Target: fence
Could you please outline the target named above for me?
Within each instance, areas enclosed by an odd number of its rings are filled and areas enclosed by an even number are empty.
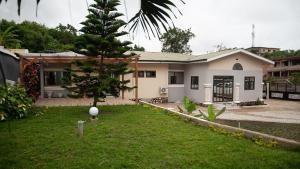
[[[269,97],[273,99],[277,99],[292,100],[296,100],[300,101],[300,86],[290,84],[286,83],[271,83],[269,86]],[[266,98],[267,89],[267,85],[264,85],[264,91],[263,89],[264,95]]]

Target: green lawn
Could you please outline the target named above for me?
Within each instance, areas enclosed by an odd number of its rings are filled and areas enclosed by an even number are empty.
[[[271,148],[261,147],[246,139],[239,139],[214,132],[206,128],[194,125],[189,122],[185,122],[177,117],[155,110],[141,106],[109,106],[101,107],[103,113],[101,115],[97,125],[90,124],[87,112],[87,107],[59,107],[49,108],[44,115],[37,117],[32,116],[12,123],[13,133],[11,137],[7,131],[7,123],[0,123],[0,168],[34,168],[38,169],[45,168],[53,169],[60,168],[76,168],[80,169],[87,168],[164,168],[224,168],[228,169],[239,168],[268,168],[272,169],[281,168],[300,168],[300,153],[295,151],[290,151],[278,148]],[[86,120],[85,129],[85,134],[83,138],[78,138],[74,133],[77,120]]]

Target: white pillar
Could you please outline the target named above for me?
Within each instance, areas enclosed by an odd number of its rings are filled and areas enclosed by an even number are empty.
[[[270,95],[270,91],[269,93],[270,89],[270,83],[267,83],[266,86],[266,99],[268,100]]]
[[[235,85],[234,92],[234,103],[240,103],[240,96],[239,98],[240,94],[240,83],[236,83]]]
[[[264,100],[263,97],[264,83],[263,82],[261,83],[262,89],[260,99],[260,101],[263,101]]]
[[[205,99],[203,104],[209,105],[207,104],[212,104],[212,85],[210,84],[204,84]]]

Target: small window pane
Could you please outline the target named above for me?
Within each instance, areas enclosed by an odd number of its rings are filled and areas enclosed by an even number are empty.
[[[184,84],[184,72],[174,72],[170,71],[169,74],[169,84]]]
[[[57,86],[62,85],[62,78],[69,76],[67,72],[59,71],[45,71],[44,74],[44,78],[45,86]]]
[[[144,76],[144,71],[138,71],[138,77],[143,78]]]
[[[155,78],[156,76],[156,72],[154,71],[146,71],[146,77],[151,78]]]
[[[255,77],[245,77],[244,84],[244,89],[247,90],[254,90],[255,88]]]
[[[191,89],[198,89],[199,87],[199,77],[197,76],[191,76]]]
[[[243,68],[241,64],[239,63],[235,63],[233,66],[233,70],[243,70]]]

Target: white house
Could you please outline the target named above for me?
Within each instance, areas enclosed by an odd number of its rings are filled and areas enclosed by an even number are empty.
[[[182,101],[183,96],[187,96],[197,103],[226,102],[233,102],[237,103],[242,102],[254,101],[258,99],[262,99],[263,81],[263,68],[274,63],[269,60],[257,55],[241,49],[234,49],[200,55],[191,55],[171,53],[151,52],[133,52],[140,56],[137,64],[138,72],[137,74],[138,78],[136,82],[134,74],[126,75],[125,79],[131,80],[131,86],[136,86],[138,80],[138,89],[124,93],[125,98],[130,99],[137,97],[148,100],[159,97],[168,98],[168,102],[177,102]],[[23,54],[24,59],[34,58],[42,60],[51,59],[40,66],[40,81],[41,97],[64,97],[68,93],[65,89],[60,87],[61,83],[61,78],[65,76],[64,68],[71,67],[72,60],[81,59],[86,59],[86,56],[68,52],[66,53],[45,54],[33,53]],[[56,62],[49,62],[54,59]],[[135,65],[131,64],[135,70]]]
[[[138,82],[139,86],[138,90],[139,98],[148,99],[159,97],[168,97],[168,102],[177,102],[182,101],[183,96],[187,96],[196,102],[207,104],[213,102],[233,102],[238,103],[243,102],[254,101],[258,99],[262,99],[263,87],[263,67],[267,65],[274,64],[272,61],[242,49],[234,49],[200,55],[190,55],[170,53],[152,52],[134,52],[139,55],[140,55],[139,62]],[[126,94],[126,98],[133,98],[135,90]],[[132,76],[127,78],[133,78]]]

